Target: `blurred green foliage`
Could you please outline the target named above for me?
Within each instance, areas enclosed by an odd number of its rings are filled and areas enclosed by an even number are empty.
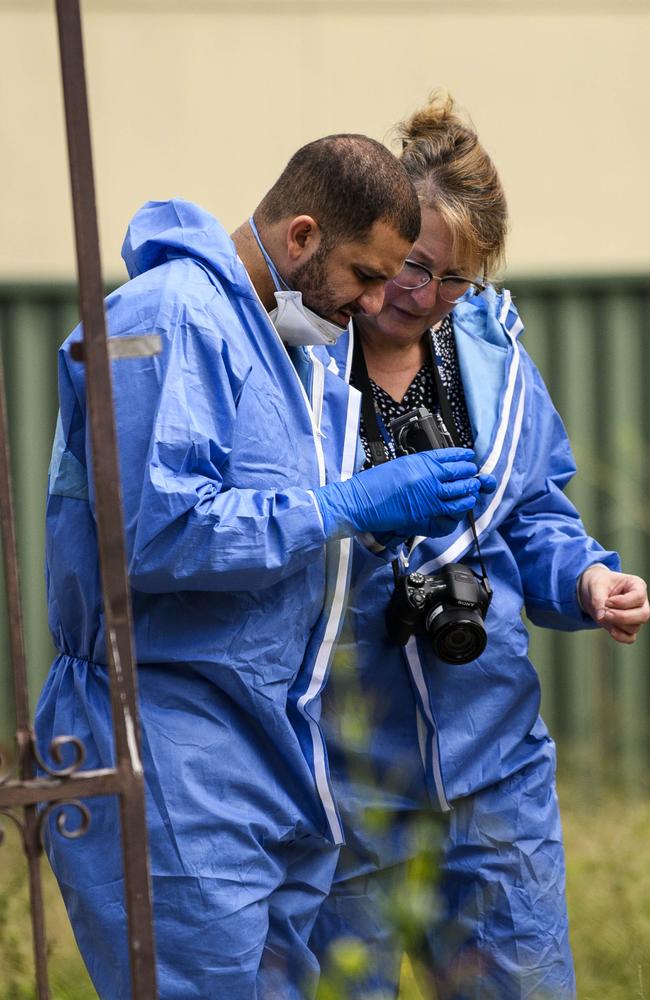
[[[650,800],[623,799],[612,793],[589,797],[583,787],[565,783],[560,789],[568,860],[568,889],[572,940],[577,971],[579,1000],[650,1000]],[[25,870],[18,839],[11,824],[4,822],[8,834],[0,850],[0,994],[2,1000],[32,1000],[34,993],[32,978],[31,939]],[[54,881],[45,861],[43,867],[46,900],[52,1000],[97,1000],[81,961]],[[399,896],[407,901],[394,911],[397,925],[410,934],[430,915],[432,884],[436,880],[432,857],[413,866]],[[362,975],[368,959],[359,943],[342,941],[335,951],[322,992],[323,1000],[345,1000],[350,982]],[[435,1000],[434,989],[425,983],[421,993],[411,964],[404,961],[400,1000]]]

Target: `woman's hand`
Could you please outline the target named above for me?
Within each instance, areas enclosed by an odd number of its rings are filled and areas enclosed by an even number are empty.
[[[642,625],[650,621],[650,607],[647,594],[647,586],[644,580],[637,576],[613,571],[602,565],[596,564],[587,568],[580,577],[578,587],[579,599],[584,611],[608,632],[615,641],[626,644],[634,643]]]

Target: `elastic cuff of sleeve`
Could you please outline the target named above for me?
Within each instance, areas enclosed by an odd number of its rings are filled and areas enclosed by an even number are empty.
[[[333,541],[352,536],[356,533],[356,528],[344,516],[335,516],[340,513],[337,509],[335,504],[326,503],[324,497],[322,505],[319,499],[319,494],[325,489],[320,487],[308,491],[318,512],[326,541]]]
[[[576,583],[576,599],[581,611],[585,614],[587,614],[582,604],[580,596],[580,588],[582,577],[587,570],[594,566],[599,566],[609,570],[605,563],[599,562],[594,562],[585,568],[578,577]]]

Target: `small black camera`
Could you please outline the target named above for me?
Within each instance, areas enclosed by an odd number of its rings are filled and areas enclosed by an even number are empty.
[[[426,407],[420,406],[390,421],[390,429],[399,455],[408,454],[434,449],[453,447],[453,441],[440,415],[431,413]]]
[[[462,564],[448,564],[438,575],[415,572],[405,577],[398,576],[395,568],[395,589],[387,609],[386,622],[389,639],[404,646],[412,635],[428,635],[437,657],[445,662],[461,664],[469,662],[481,655],[487,645],[487,635],[483,622],[492,598],[492,592],[481,560],[482,578]],[[441,417],[421,406],[389,422],[398,454],[408,454],[433,449],[451,447],[454,443]],[[469,517],[480,559],[480,550],[472,513]]]
[[[483,623],[492,595],[488,582],[477,577],[472,570],[462,564],[448,564],[438,575],[415,572],[398,579],[387,610],[386,622],[389,639],[404,646],[412,635],[428,635],[437,657],[445,662],[463,664],[476,659],[486,648],[487,634]]]

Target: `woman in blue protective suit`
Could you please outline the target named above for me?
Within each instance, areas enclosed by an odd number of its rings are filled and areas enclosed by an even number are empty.
[[[387,633],[386,610],[395,588],[394,571],[369,551],[356,545],[347,617],[323,705],[322,722],[329,748],[331,775],[346,835],[332,893],[322,908],[311,940],[323,969],[323,996],[397,997],[402,952],[409,950],[428,995],[444,1000],[572,999],[575,988],[565,905],[563,848],[554,779],[555,747],[539,714],[540,691],[520,613],[542,626],[571,630],[602,624],[618,642],[632,642],[649,613],[644,582],[619,572],[619,558],[590,538],[563,490],[575,470],[567,436],[540,376],[519,341],[523,326],[507,290],[499,293],[487,283],[503,257],[507,220],[506,201],[495,169],[470,126],[445,92],[439,92],[401,128],[402,160],[419,194],[422,212],[421,233],[401,273],[389,284],[380,315],[355,319],[353,335],[331,348],[340,372],[364,392],[361,434],[368,466],[393,460],[399,449],[390,422],[421,406],[443,415],[456,442],[475,449],[480,470],[497,478],[496,494],[480,497],[474,512],[482,556],[493,595],[485,620],[487,646],[478,658],[465,664],[441,661],[416,623],[407,624],[404,646]],[[483,574],[467,519],[445,537],[418,539],[397,572],[434,575],[453,562]]]

